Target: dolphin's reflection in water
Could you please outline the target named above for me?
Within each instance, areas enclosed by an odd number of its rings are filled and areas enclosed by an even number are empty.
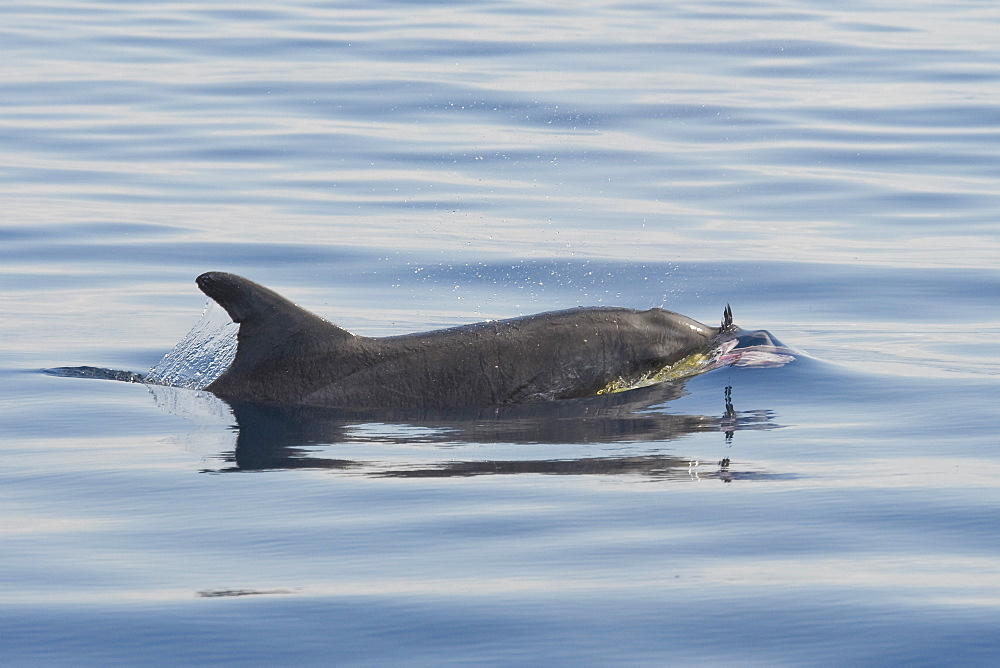
[[[562,460],[531,460],[513,461],[509,460],[449,462],[437,467],[391,470],[371,474],[383,477],[414,478],[445,477],[466,477],[470,476],[530,473],[552,475],[640,475],[662,480],[688,480],[717,479],[728,482],[738,479],[772,479],[790,477],[757,471],[732,471],[730,460],[726,458],[718,462],[709,463],[677,457],[658,455],[598,457]]]
[[[432,478],[522,474],[573,475],[630,475],[659,480],[719,479],[727,482],[742,479],[769,479],[789,477],[760,471],[740,470],[727,459],[709,463],[671,454],[627,452],[609,455],[606,447],[594,456],[544,459],[454,457],[438,456],[468,454],[468,446],[485,445],[511,446],[550,444],[576,445],[621,443],[628,444],[672,441],[693,433],[716,432],[729,443],[737,431],[777,429],[770,410],[737,411],[731,402],[731,389],[727,387],[717,416],[666,413],[664,404],[685,394],[682,380],[620,393],[575,400],[464,410],[395,409],[366,411],[305,407],[284,407],[237,402],[229,404],[236,421],[235,450],[218,455],[228,465],[204,470],[210,473],[288,469],[324,469],[352,474],[388,478]],[[323,456],[339,446],[365,444],[387,446],[434,446],[434,457],[415,462],[408,458],[354,459]],[[157,389],[158,401],[163,406],[167,397]]]

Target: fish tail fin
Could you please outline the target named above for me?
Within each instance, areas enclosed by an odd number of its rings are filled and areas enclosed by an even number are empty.
[[[725,309],[721,325],[721,331],[735,331],[737,328],[733,321],[733,316],[731,307],[728,303]]]

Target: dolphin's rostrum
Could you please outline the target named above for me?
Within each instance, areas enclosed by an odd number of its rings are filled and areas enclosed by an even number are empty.
[[[581,308],[481,323],[417,334],[376,338],[355,335],[299,307],[273,291],[237,275],[211,271],[197,278],[199,288],[223,307],[239,327],[236,357],[228,369],[206,388],[222,398],[291,405],[342,407],[457,407],[499,405],[585,397],[642,380],[693,355],[709,352],[719,341],[736,331],[728,305],[720,328],[707,326],[677,313],[655,308],[643,311],[620,308]]]

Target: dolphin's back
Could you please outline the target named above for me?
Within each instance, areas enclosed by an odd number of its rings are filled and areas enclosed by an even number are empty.
[[[200,289],[221,304],[240,326],[237,355],[231,367],[206,389],[226,398],[289,404],[347,407],[452,407],[505,404],[591,396],[617,379],[636,377],[671,364],[709,345],[721,329],[707,326],[676,313],[659,309],[582,308],[482,323],[418,334],[380,338],[358,337],[297,306],[276,293],[239,276],[212,271],[197,278]]]
[[[452,406],[497,405],[592,396],[617,378],[638,376],[673,363],[707,345],[717,331],[679,315],[657,309],[642,311],[602,308],[580,309],[481,323],[439,331],[364,341],[370,364],[356,365],[354,373],[342,376],[304,398],[306,403],[321,405],[408,406]]]

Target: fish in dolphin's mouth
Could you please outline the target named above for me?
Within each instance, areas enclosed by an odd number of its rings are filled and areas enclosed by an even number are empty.
[[[697,375],[725,366],[754,367],[766,368],[783,366],[795,359],[793,351],[781,343],[765,330],[750,331],[738,330],[721,336],[709,350],[696,352],[662,368],[651,371],[636,378],[619,377],[597,391],[597,395],[617,393],[665,382],[674,381]]]
[[[721,366],[776,367],[783,366],[795,359],[794,352],[776,339],[768,332],[764,330],[751,331],[739,330],[732,339],[723,342],[713,353],[715,357],[713,369]]]

